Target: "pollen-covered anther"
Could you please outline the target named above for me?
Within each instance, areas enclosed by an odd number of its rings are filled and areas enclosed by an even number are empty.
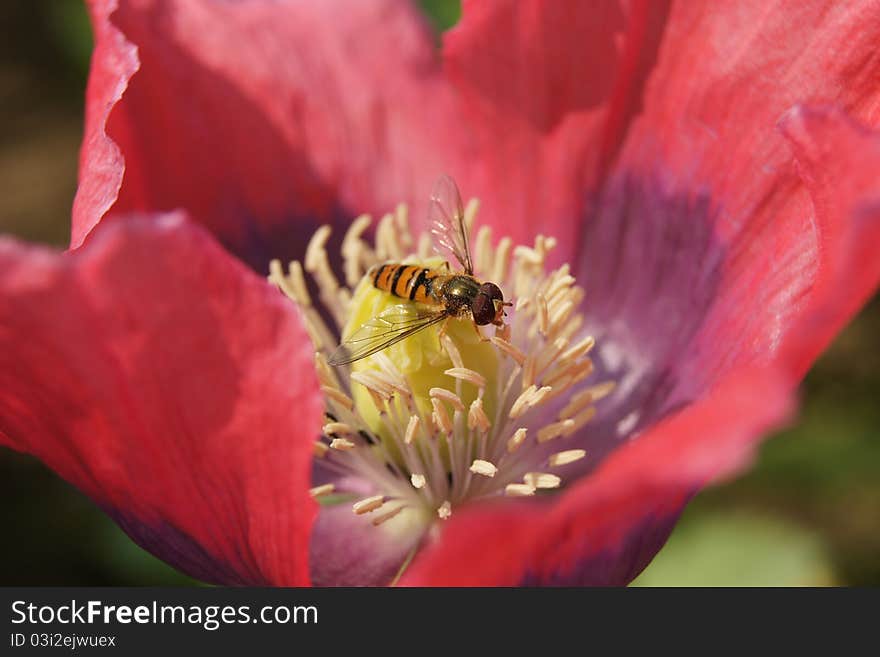
[[[357,432],[348,424],[336,421],[325,424],[322,428],[322,432],[327,436],[343,434],[344,435],[351,435]]]
[[[489,338],[490,342],[513,359],[518,365],[522,366],[526,360],[526,354],[508,341],[497,336],[493,336]]]
[[[350,397],[334,387],[324,385],[320,387],[322,391],[328,399],[338,404],[348,410],[352,410],[354,406],[354,402]]]
[[[533,496],[536,491],[535,487],[526,483],[514,483],[506,485],[504,493],[508,496],[513,497]]]
[[[426,483],[426,478],[424,474],[415,473],[411,475],[410,479],[412,486],[416,489],[423,489]]]
[[[539,430],[537,434],[537,442],[540,444],[552,440],[561,436],[572,430],[575,425],[575,421],[571,419],[568,419],[552,423]]]
[[[314,498],[316,498],[327,495],[333,493],[335,489],[335,485],[332,483],[325,484],[314,487],[309,490],[310,495]]]
[[[471,369],[462,367],[454,367],[446,370],[444,373],[455,378],[472,383],[475,386],[479,388],[484,388],[486,385],[486,378],[477,372]]]
[[[520,448],[525,441],[527,434],[527,428],[519,428],[514,433],[507,441],[507,452],[512,454]]]
[[[555,474],[536,472],[529,472],[524,477],[524,482],[528,485],[533,487],[536,489],[551,489],[558,488],[561,484],[561,478]]]
[[[577,431],[589,422],[595,417],[597,410],[595,406],[590,406],[577,414],[572,418],[563,421],[569,423],[564,430],[562,434],[564,436],[568,436]]]
[[[582,459],[586,456],[586,451],[582,449],[574,449],[570,450],[566,450],[552,454],[547,461],[551,467],[557,467],[567,465]]]
[[[373,526],[378,526],[388,521],[395,517],[405,509],[404,505],[400,505],[380,515],[374,519],[372,521]]]
[[[447,500],[440,505],[437,510],[437,514],[440,519],[445,520],[449,518],[452,514],[452,507],[450,502]]]
[[[460,398],[454,393],[444,388],[437,387],[429,388],[429,395],[430,397],[445,401],[451,404],[453,408],[460,411],[464,411],[465,407]]]
[[[445,407],[441,401],[435,397],[431,399],[433,411],[432,416],[432,420],[435,426],[438,430],[448,434],[452,432],[453,428],[453,424]]]
[[[358,383],[386,400],[391,398],[393,394],[394,388],[388,381],[377,372],[372,371],[351,372],[351,380]]]
[[[404,436],[404,443],[407,445],[411,445],[416,437],[420,424],[420,418],[415,415],[411,415],[406,428]]]
[[[550,386],[544,386],[540,388],[533,384],[523,391],[515,401],[508,415],[510,419],[516,419],[520,417],[531,408],[541,403],[544,399],[552,390]]]
[[[357,515],[362,515],[373,511],[381,507],[385,501],[385,497],[382,495],[375,495],[360,500],[352,505],[352,510]]]
[[[478,474],[489,478],[494,477],[498,469],[494,464],[486,460],[476,459],[472,463],[469,469],[472,473]]]
[[[336,438],[331,441],[330,446],[331,449],[341,451],[346,451],[351,450],[356,448],[356,444],[352,441],[348,439],[344,438]]]
[[[323,458],[330,449],[328,445],[322,441],[315,441],[313,444],[313,453],[315,457],[319,458]]]
[[[483,408],[483,403],[482,398],[477,397],[471,404],[468,413],[468,428],[475,429],[482,433],[486,433],[491,427],[491,423]]]

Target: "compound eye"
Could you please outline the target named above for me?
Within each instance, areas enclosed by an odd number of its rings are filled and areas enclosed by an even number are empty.
[[[489,296],[490,299],[494,301],[499,301],[503,302],[503,295],[499,287],[493,283],[489,282],[486,282],[480,285],[480,292]]]
[[[485,293],[481,290],[474,299],[471,306],[471,310],[474,321],[477,325],[486,325],[494,321],[496,313],[495,306],[493,300]]]

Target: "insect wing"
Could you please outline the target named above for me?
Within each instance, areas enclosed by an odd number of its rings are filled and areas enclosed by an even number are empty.
[[[337,348],[328,359],[329,364],[333,366],[346,365],[379,352],[424,329],[445,319],[449,314],[443,310],[427,311],[411,305],[401,304],[391,308],[365,323]]]
[[[448,259],[450,254],[455,258],[468,275],[473,275],[473,266],[468,243],[467,230],[461,198],[457,185],[451,177],[443,175],[436,182],[431,195],[428,216],[428,220],[434,239],[435,249],[443,256]]]

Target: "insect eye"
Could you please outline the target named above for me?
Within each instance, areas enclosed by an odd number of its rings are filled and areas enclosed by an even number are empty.
[[[471,306],[471,310],[474,322],[478,325],[485,325],[494,321],[495,317],[495,309],[493,301],[488,295],[481,291],[474,298]]]
[[[485,282],[480,287],[480,292],[486,295],[493,301],[503,301],[503,295],[499,287],[493,283],[489,282]]]

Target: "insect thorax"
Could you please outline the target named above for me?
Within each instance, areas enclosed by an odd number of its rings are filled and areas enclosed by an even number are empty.
[[[441,295],[448,311],[452,313],[457,313],[464,309],[469,309],[474,299],[479,291],[479,283],[475,278],[464,275],[453,275],[443,285]]]

